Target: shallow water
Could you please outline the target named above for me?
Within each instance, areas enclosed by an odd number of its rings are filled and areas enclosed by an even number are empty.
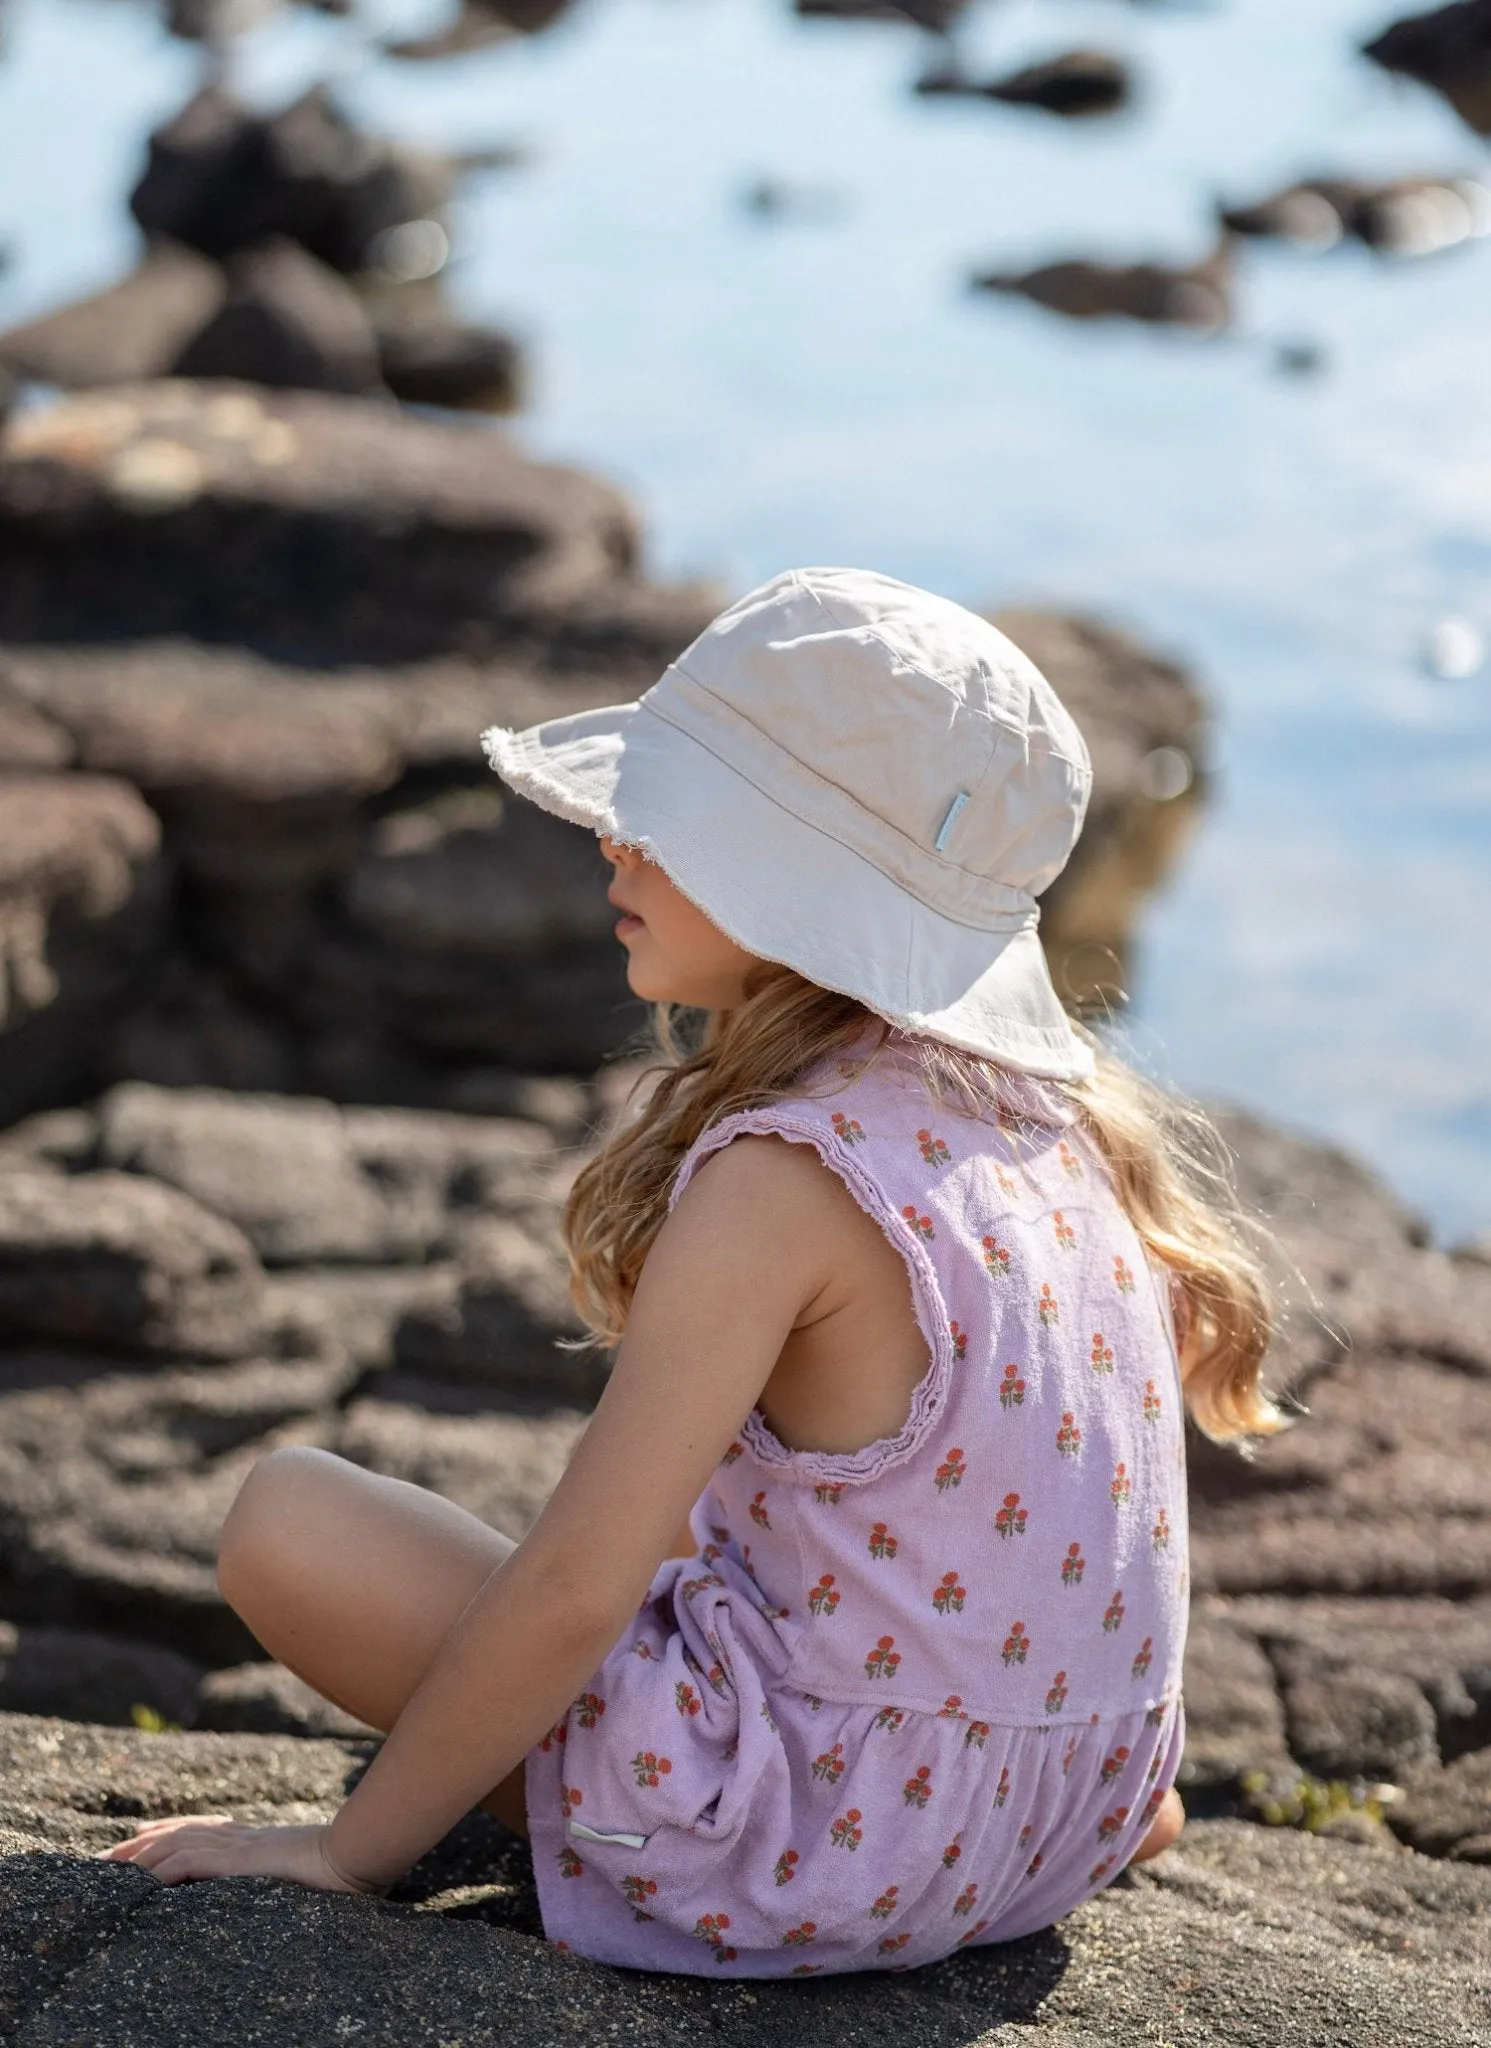
[[[972,12],[966,52],[981,71],[1082,42],[1132,55],[1143,90],[1133,113],[1073,127],[1032,111],[912,97],[924,40],[908,26],[796,20],[773,0],[584,0],[546,37],[425,68],[372,59],[344,25],[304,16],[270,23],[241,47],[239,85],[269,102],[335,65],[350,105],[373,124],[438,147],[531,142],[528,168],[473,178],[459,206],[448,293],[461,311],[515,326],[533,344],[533,393],[517,429],[530,448],[609,473],[641,506],[656,572],[710,574],[737,588],[794,561],[862,561],[982,606],[1018,598],[1080,606],[1123,620],[1197,666],[1219,708],[1213,796],[1184,862],[1146,917],[1126,1028],[1137,1057],[1181,1086],[1243,1101],[1358,1148],[1451,1240],[1491,1226],[1491,673],[1451,683],[1427,673],[1421,647],[1436,620],[1460,614],[1491,635],[1491,239],[1420,260],[1385,261],[1353,246],[1313,256],[1258,244],[1242,252],[1239,327],[1215,340],[1109,324],[1081,329],[1022,301],[967,293],[966,273],[1085,253],[1115,260],[1203,253],[1214,195],[1243,200],[1310,173],[1491,175],[1491,152],[1430,92],[1380,74],[1353,51],[1394,14],[1393,0],[1244,0],[1196,11],[1091,0],[1011,0]],[[0,236],[15,252],[0,289],[4,323],[111,280],[134,243],[123,201],[149,124],[173,110],[195,82],[199,58],[126,0],[11,0],[0,78]],[[762,175],[802,186],[810,205],[775,223],[748,214],[741,194]],[[1281,376],[1274,352],[1298,340],[1323,351],[1320,375]],[[388,0],[382,18],[402,28],[434,17],[421,0]]]

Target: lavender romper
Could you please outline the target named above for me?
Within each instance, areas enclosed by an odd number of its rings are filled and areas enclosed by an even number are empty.
[[[690,1515],[698,1556],[664,1561],[634,1624],[526,1766],[527,1805],[544,1929],[555,1944],[613,1965],[760,1977],[923,1965],[965,1945],[1003,1941],[1046,1927],[1112,1879],[1139,1845],[1177,1771],[1184,1734],[1179,1682],[1186,1621],[1187,1534],[1182,1406],[1169,1303],[1072,1112],[1049,1087],[1014,1077],[997,1123],[937,1109],[893,1042],[869,1069],[838,1060],[805,1077],[792,1099],[723,1119],[683,1159],[672,1203],[705,1157],[745,1132],[812,1144],[902,1254],[932,1361],[900,1435],[842,1456],[789,1451],[753,1410]]]

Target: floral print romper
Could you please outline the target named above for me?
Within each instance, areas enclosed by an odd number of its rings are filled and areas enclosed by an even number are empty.
[[[633,1625],[526,1765],[527,1806],[543,1920],[551,1941],[602,1962],[688,1972],[768,1976],[911,1966],[1044,1928],[1112,1879],[1139,1845],[1177,1771],[1184,1736],[1179,1681],[1186,1622],[1187,1533],[1181,1392],[1168,1299],[1069,1108],[1049,1086],[1012,1076],[997,1123],[935,1108],[895,1040],[875,1063],[825,1062],[788,1101],[728,1117],[705,1133],[681,1163],[673,1203],[703,1158],[744,1132],[811,1144],[901,1251],[931,1362],[900,1434],[848,1455],[790,1451],[753,1410],[690,1515],[698,1555],[664,1562]]]

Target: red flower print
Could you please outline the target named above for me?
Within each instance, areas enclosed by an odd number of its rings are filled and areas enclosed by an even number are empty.
[[[1059,1324],[1060,1318],[1059,1302],[1053,1294],[1049,1284],[1043,1284],[1037,1306],[1039,1316],[1042,1324],[1048,1328]]]
[[[1145,1722],[1147,1726],[1161,1726],[1169,1706],[1169,1695],[1168,1690],[1158,1701],[1153,1703],[1146,1711]],[[1148,1650],[1150,1643],[1150,1639],[1146,1637],[1143,1649]]]
[[[1010,1771],[1007,1766],[1001,1768],[998,1784],[994,1797],[993,1805],[996,1810],[1001,1808],[1006,1804],[1011,1787]]]
[[[1114,1353],[1111,1346],[1105,1343],[1103,1333],[1097,1331],[1093,1336],[1090,1363],[1093,1371],[1100,1374],[1111,1373],[1114,1368]]]
[[[1151,1379],[1146,1381],[1143,1402],[1143,1418],[1148,1422],[1157,1423],[1161,1413],[1161,1400],[1156,1388],[1156,1382]]]
[[[655,1654],[651,1646],[643,1639],[637,1639],[632,1646],[632,1652],[643,1661],[657,1661]],[[540,1746],[547,1749],[548,1743],[546,1739]],[[558,1739],[563,1740],[563,1734],[560,1730]]]
[[[1004,1642],[1001,1654],[1006,1667],[1025,1663],[1031,1644],[1022,1619],[1012,1622],[1010,1632]]]
[[[961,1858],[961,1830],[943,1851],[941,1860],[945,1868],[952,1869]]]
[[[1080,1585],[1085,1568],[1085,1560],[1081,1553],[1079,1544],[1075,1542],[1069,1545],[1067,1553],[1062,1563],[1061,1574],[1063,1584],[1067,1586]]]
[[[1111,1813],[1103,1817],[1098,1825],[1097,1834],[1100,1842],[1105,1844],[1112,1841],[1122,1829],[1128,1817],[1129,1810],[1127,1806],[1120,1806]]]
[[[1076,1249],[1076,1236],[1073,1227],[1065,1222],[1063,1212],[1057,1209],[1052,1216],[1053,1231],[1058,1248],[1068,1251]]]
[[[560,1784],[562,1816],[569,1818],[573,1810],[583,1804],[583,1793],[578,1789]]]
[[[1018,1192],[1016,1182],[996,1163],[995,1167],[996,1177],[1001,1191],[1007,1196],[1014,1196]]]
[[[986,1919],[981,1919],[971,1928],[958,1938],[958,1945],[965,1945],[974,1941],[986,1928],[989,1923]]]
[[[1100,1770],[1100,1782],[1105,1786],[1110,1784],[1121,1774],[1129,1759],[1130,1752],[1127,1746],[1120,1745],[1112,1754],[1105,1758]]]
[[[1047,1716],[1054,1716],[1061,1711],[1065,1703],[1069,1689],[1066,1684],[1066,1673],[1058,1670],[1045,1697],[1044,1710]]]
[[[878,1945],[878,1953],[884,1955],[898,1952],[909,1943],[911,1936],[909,1931],[903,1931],[896,1934],[883,1938]]]
[[[1166,1509],[1162,1506],[1158,1510],[1151,1532],[1153,1550],[1157,1553],[1169,1547],[1171,1532]]]
[[[1021,1496],[1017,1493],[1011,1493],[1004,1496],[1003,1504],[994,1516],[994,1527],[997,1534],[1004,1538],[1025,1533],[1029,1510],[1021,1506]]]
[[[702,1547],[699,1554],[703,1562],[712,1568],[724,1553],[718,1545],[711,1543]]]
[[[1140,1817],[1140,1824],[1145,1830],[1156,1817],[1166,1796],[1164,1791],[1156,1790],[1149,1795]]]
[[[890,1733],[897,1733],[905,1722],[906,1716],[904,1711],[891,1705],[879,1709],[875,1717],[874,1726]]]
[[[896,1537],[889,1532],[887,1525],[883,1522],[877,1522],[872,1528],[868,1541],[868,1548],[871,1556],[878,1559],[892,1559],[896,1556],[898,1544]]]
[[[1058,1156],[1063,1170],[1069,1179],[1080,1181],[1083,1177],[1083,1171],[1080,1163],[1065,1141],[1060,1141],[1058,1147]]]
[[[572,1711],[581,1726],[587,1728],[595,1727],[598,1720],[606,1712],[606,1704],[604,1698],[592,1692],[586,1692],[581,1694],[574,1704]]]
[[[1017,1364],[1011,1363],[1006,1366],[999,1392],[1000,1403],[1007,1411],[1023,1404],[1026,1390],[1026,1382],[1020,1375]]]
[[[956,1320],[950,1320],[949,1327],[953,1348],[953,1357],[956,1362],[960,1362],[966,1357],[968,1334]]]
[[[862,1815],[859,1809],[851,1807],[844,1814],[833,1821],[830,1828],[830,1836],[832,1844],[855,1851],[864,1837],[861,1825]]]
[[[826,1482],[815,1485],[814,1492],[815,1500],[820,1504],[832,1505],[836,1506],[841,1504],[844,1488],[842,1482]]]
[[[1114,1255],[1114,1277],[1116,1286],[1121,1293],[1135,1293],[1135,1283],[1132,1270],[1124,1261],[1121,1255]]]
[[[962,1447],[953,1447],[947,1451],[944,1461],[936,1468],[935,1483],[939,1492],[945,1492],[948,1488],[960,1485],[967,1470]]]
[[[900,1654],[894,1650],[894,1637],[887,1635],[880,1638],[875,1646],[867,1655],[864,1668],[868,1678],[887,1678],[893,1676],[901,1660]]]
[[[898,1886],[892,1885],[878,1897],[868,1910],[871,1918],[886,1919],[892,1916],[897,1907],[898,1899]]]
[[[810,1944],[816,1937],[817,1923],[809,1920],[789,1930],[782,1936],[782,1945],[795,1945],[802,1946]]]
[[[1069,1774],[1071,1765],[1075,1758],[1078,1746],[1077,1736],[1073,1735],[1068,1738],[1062,1758],[1062,1770],[1064,1776]]]
[[[704,1675],[713,1690],[722,1695],[727,1691],[727,1684],[723,1667],[719,1662],[714,1662],[706,1671]]]
[[[1009,1249],[1000,1245],[996,1236],[991,1233],[983,1236],[982,1241],[983,1260],[987,1270],[994,1276],[1002,1279],[1009,1277],[1011,1256]],[[1013,1192],[1013,1183],[1008,1191]]]
[[[1114,1478],[1110,1486],[1110,1496],[1115,1506],[1120,1508],[1130,1500],[1132,1493],[1132,1483],[1127,1471],[1125,1462],[1119,1461],[1115,1467]]]
[[[701,1701],[693,1687],[684,1681],[676,1681],[675,1686],[675,1704],[678,1712],[687,1718],[697,1716],[701,1710]]]
[[[779,1887],[790,1882],[795,1875],[795,1867],[800,1860],[799,1853],[789,1847],[779,1856],[774,1867],[775,1882]]]
[[[1082,1439],[1082,1432],[1075,1420],[1074,1411],[1063,1411],[1061,1419],[1061,1423],[1056,1434],[1056,1441],[1059,1453],[1066,1457],[1074,1457],[1080,1455]]]
[[[1023,1851],[1028,1845],[1033,1835],[1033,1824],[1027,1821],[1021,1828],[1017,1841],[1017,1850]]]
[[[905,1205],[901,1214],[915,1234],[927,1241],[934,1239],[935,1233],[931,1218],[925,1215],[919,1215],[914,1205]]]
[[[813,1776],[831,1783],[837,1783],[845,1768],[842,1742],[835,1742],[830,1750],[818,1756],[811,1767]]]
[[[859,1121],[849,1118],[842,1112],[834,1112],[831,1116],[830,1121],[836,1137],[845,1145],[850,1147],[864,1141],[865,1135]]]
[[[924,1809],[932,1793],[931,1767],[926,1764],[919,1766],[903,1788],[903,1797],[906,1804]]]
[[[1152,1758],[1146,1773],[1147,1780],[1152,1781],[1158,1777],[1163,1766],[1163,1755],[1158,1749]]]
[[[721,1466],[726,1467],[732,1464],[743,1455],[744,1447],[739,1441],[732,1441],[720,1461]]]
[[[966,1718],[963,1713],[961,1695],[954,1694],[946,1697],[943,1706],[937,1710],[937,1718]]]
[[[547,1754],[554,1746],[563,1744],[567,1740],[568,1722],[567,1718],[563,1721],[559,1722],[540,1740],[539,1748]],[[652,1651],[648,1650],[646,1654],[650,1656]]]
[[[1121,1626],[1124,1615],[1124,1605],[1121,1591],[1116,1589],[1113,1597],[1105,1611],[1102,1624],[1105,1632],[1116,1632]]]
[[[567,1879],[581,1877],[584,1873],[584,1865],[577,1853],[567,1845],[556,1854],[561,1878]]]
[[[717,1964],[736,1959],[738,1952],[734,1946],[725,1946],[722,1932],[730,1927],[730,1916],[725,1913],[703,1915],[696,1922],[693,1932],[695,1936],[711,1946]]]
[[[642,1909],[645,1901],[657,1895],[657,1882],[639,1875],[629,1875],[620,1880],[623,1895],[632,1907],[636,1921],[650,1921],[654,1916]]]
[[[939,1584],[932,1592],[931,1599],[935,1610],[940,1614],[945,1615],[951,1612],[963,1612],[967,1589],[960,1584],[956,1571],[945,1574]]]
[[[808,1603],[812,1614],[832,1615],[840,1602],[840,1594],[835,1588],[835,1575],[825,1573],[808,1593]]]
[[[979,1720],[971,1720],[965,1732],[964,1742],[966,1747],[985,1748],[991,1730],[990,1725]]]
[[[917,1132],[917,1140],[920,1154],[927,1163],[935,1165],[944,1165],[950,1163],[951,1155],[947,1145],[940,1137],[935,1137],[927,1128]]]
[[[979,1887],[977,1881],[968,1883],[959,1895],[952,1908],[953,1915],[967,1916],[973,1909],[977,1902]]]
[[[718,1574],[710,1572],[699,1576],[685,1579],[679,1583],[679,1592],[683,1598],[691,1601],[701,1593],[712,1587],[721,1587],[726,1583]],[[748,1559],[749,1550],[747,1546],[744,1556]]]
[[[662,1777],[671,1773],[672,1767],[671,1760],[665,1756],[658,1756],[651,1752],[639,1752],[632,1761],[635,1781],[641,1788],[656,1788]]]
[[[1042,1854],[1038,1852],[1028,1865],[1025,1872],[1026,1877],[1032,1879],[1037,1876],[1042,1866],[1043,1860]]]
[[[1099,1884],[1112,1868],[1115,1860],[1114,1856],[1109,1856],[1096,1864],[1090,1872],[1087,1882],[1090,1886]]]

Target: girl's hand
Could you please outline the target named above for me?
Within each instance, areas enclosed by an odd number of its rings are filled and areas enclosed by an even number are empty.
[[[166,1886],[190,1880],[241,1875],[270,1876],[316,1889],[374,1894],[387,1888],[364,1882],[334,1867],[327,1849],[328,1828],[325,1824],[265,1826],[241,1824],[222,1814],[171,1817],[143,1825],[133,1837],[99,1853],[99,1860],[130,1862],[148,1870]]]

